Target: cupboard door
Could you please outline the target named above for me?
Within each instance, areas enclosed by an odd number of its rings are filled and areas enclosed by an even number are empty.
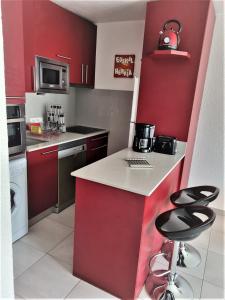
[[[37,151],[27,152],[28,174],[28,211],[29,219],[39,214],[45,210],[55,205],[57,201],[58,197],[58,146],[52,146],[54,147],[45,148]]]
[[[97,30],[95,25],[91,24],[89,24],[88,29],[88,35],[87,42],[88,40],[88,45],[86,46],[88,50],[87,61],[88,68],[87,85],[94,87],[95,77],[95,68],[96,50],[96,38]]]
[[[86,20],[83,24],[83,38],[82,42],[83,56],[83,62],[85,66],[84,69],[84,84],[90,86],[94,87],[95,67],[96,46],[96,41],[97,27],[93,24],[87,21]]]
[[[5,80],[6,96],[11,97],[25,97],[25,86],[24,63],[23,24],[22,0],[2,0],[1,3],[2,14],[3,36],[4,57],[5,71]]]

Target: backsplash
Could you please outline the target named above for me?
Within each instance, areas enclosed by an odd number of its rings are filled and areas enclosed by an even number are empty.
[[[110,130],[108,149],[108,154],[111,154],[122,149],[127,147],[128,145],[129,128],[130,122],[133,92],[127,91],[100,90],[96,89],[84,89],[78,88],[76,92],[76,120],[78,124],[102,128]]]
[[[76,124],[75,112],[76,110],[76,89],[73,87],[70,88],[70,93],[68,94],[48,94],[38,95],[34,93],[26,93],[26,120],[29,120],[29,118],[36,117],[43,117],[45,122],[46,120],[46,105],[62,105],[65,115],[65,122],[66,126],[71,126]]]

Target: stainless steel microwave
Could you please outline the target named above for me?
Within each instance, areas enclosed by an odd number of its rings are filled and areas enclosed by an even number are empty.
[[[25,114],[25,105],[23,104],[7,104],[7,123],[8,137],[8,141],[9,155],[13,155],[18,154],[25,152],[26,146],[26,135]]]
[[[69,92],[69,64],[63,62],[57,61],[43,57],[39,56],[35,56],[35,72],[34,81],[35,89],[36,93],[53,93],[68,94]]]

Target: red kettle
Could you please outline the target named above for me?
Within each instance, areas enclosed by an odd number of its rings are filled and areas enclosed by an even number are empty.
[[[161,50],[177,50],[180,42],[180,38],[179,33],[180,33],[182,29],[182,25],[181,24],[178,20],[172,19],[167,21],[166,21],[164,25],[163,26],[163,31],[160,31],[159,42],[158,49]],[[177,27],[177,31],[173,28],[175,27],[174,24],[176,24],[178,28]]]

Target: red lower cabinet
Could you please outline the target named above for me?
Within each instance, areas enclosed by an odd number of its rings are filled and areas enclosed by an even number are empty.
[[[31,152],[27,152],[28,174],[28,212],[29,218],[35,217],[37,215],[56,204],[58,195],[58,146],[54,146]]]
[[[92,137],[87,140],[87,164],[89,164],[101,159],[107,156],[108,140],[108,133],[106,134],[104,134]]]

